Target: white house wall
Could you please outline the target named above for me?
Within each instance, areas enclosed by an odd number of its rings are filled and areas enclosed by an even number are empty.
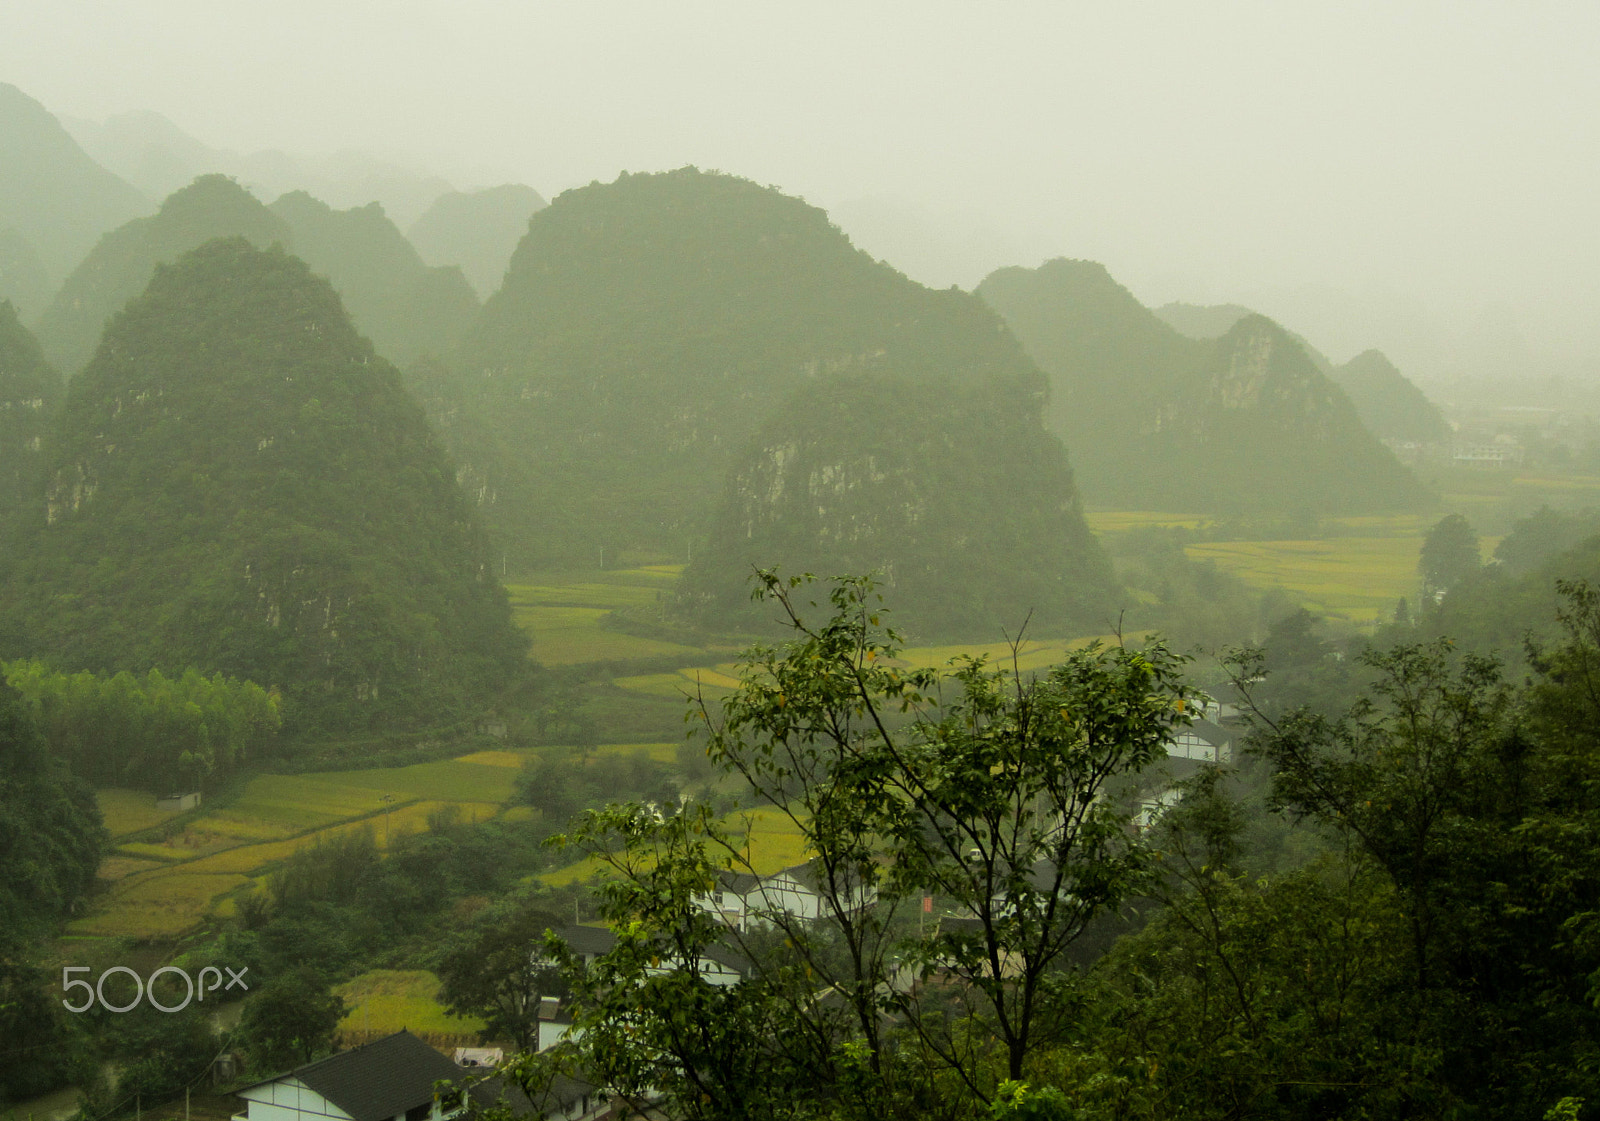
[[[249,1121],[301,1121],[301,1119],[328,1118],[334,1121],[352,1121],[350,1115],[297,1080],[281,1080],[244,1090],[241,1095],[249,1101],[248,1110]]]

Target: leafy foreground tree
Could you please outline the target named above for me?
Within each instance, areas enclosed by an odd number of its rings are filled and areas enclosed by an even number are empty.
[[[1458,514],[1452,514],[1443,518],[1430,529],[1424,541],[1419,560],[1419,573],[1422,579],[1424,602],[1431,602],[1481,569],[1480,545],[1476,532],[1466,518]]]
[[[1319,934],[1296,935],[1295,953],[1308,962],[1335,937],[1388,927],[1386,962],[1345,958],[1349,984],[1368,989],[1345,1024],[1366,1022],[1362,1047],[1327,1054],[1318,1085],[1341,1090],[1338,1108],[1322,1100],[1316,1113],[1329,1116],[1537,1117],[1568,1096],[1600,1101],[1600,922],[1600,595],[1587,583],[1562,583],[1564,641],[1552,651],[1535,651],[1536,681],[1521,691],[1507,685],[1494,661],[1456,653],[1447,642],[1403,646],[1362,659],[1377,675],[1369,694],[1336,719],[1301,710],[1262,727],[1255,749],[1276,767],[1275,798],[1282,808],[1343,842],[1351,879],[1370,900]],[[1300,1016],[1334,1006],[1307,998],[1299,1003]],[[1248,946],[1235,928],[1213,942]],[[1366,1061],[1386,1048],[1381,1064]],[[1330,921],[1338,911],[1317,907]],[[1240,678],[1257,676],[1247,663]]]
[[[778,604],[795,638],[746,652],[742,687],[715,713],[700,703],[711,758],[804,835],[823,917],[805,923],[775,905],[736,929],[708,905],[726,872],[754,872],[743,839],[704,805],[615,805],[591,813],[566,841],[596,854],[611,872],[600,885],[601,912],[617,932],[617,947],[587,967],[552,939],[575,990],[575,1025],[583,1033],[566,1058],[626,1096],[660,1095],[670,1115],[692,1118],[927,1115],[956,1117],[995,1099],[1000,1082],[1025,1078],[1032,1056],[1053,1039],[1074,984],[1066,953],[1092,919],[1118,906],[1141,882],[1147,860],[1119,794],[1188,719],[1179,658],[1157,642],[1141,650],[1090,646],[1038,678],[969,658],[949,678],[896,663],[898,635],[881,627],[871,581],[842,579],[830,591],[831,615],[819,625],[808,620],[796,598],[805,581],[763,572],[758,595]],[[914,911],[933,898],[965,919],[921,929]],[[732,956],[747,963],[747,979],[732,986],[712,984],[711,972]]]
[[[294,1067],[325,1055],[333,1049],[337,1026],[348,1010],[341,998],[330,991],[325,981],[308,965],[270,979],[245,1005],[239,1029],[254,1067],[259,1071],[268,1072]]]
[[[541,995],[556,995],[559,983],[549,962],[529,951],[558,920],[537,902],[525,896],[514,896],[477,916],[442,955],[437,970],[443,985],[442,995],[448,1010],[459,1015],[478,1015],[484,1020],[486,1037],[509,1041],[519,1048],[537,1047]]]

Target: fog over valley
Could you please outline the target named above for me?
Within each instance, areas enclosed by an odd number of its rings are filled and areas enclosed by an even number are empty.
[[[523,181],[548,197],[596,178],[696,164],[776,185],[828,210],[860,244],[929,285],[972,287],[994,268],[1062,255],[1102,260],[1147,303],[1242,303],[1291,324],[1340,361],[1376,345],[1424,381],[1533,372],[1594,375],[1600,176],[1594,151],[1600,91],[1588,55],[1600,17],[1590,5],[1367,4],[1333,9],[1248,3],[1114,7],[1019,2],[998,10],[959,5],[814,5],[799,13],[722,4],[415,5],[400,20],[381,4],[291,2],[265,12],[247,4],[174,2],[153,11],[109,2],[64,8],[17,2],[0,13],[0,70],[57,114],[96,125],[122,113],[157,112],[200,146],[240,153],[288,152],[303,169],[300,182],[282,176],[283,157],[236,161],[231,169],[268,200],[299,186],[339,208],[371,200],[332,181],[361,182],[405,229],[441,179],[459,188]],[[181,183],[152,176],[155,199]]]
[[[1600,6],[1572,3],[730,3],[20,0],[0,5],[0,1121],[1583,1121],[1600,1116],[1600,461]]]

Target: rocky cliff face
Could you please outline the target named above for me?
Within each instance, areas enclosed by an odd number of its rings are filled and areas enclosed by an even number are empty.
[[[766,620],[748,598],[751,569],[781,565],[786,571],[828,574],[878,572],[897,626],[919,639],[993,639],[1027,627],[1037,636],[1098,627],[1108,621],[1115,588],[1106,560],[1085,524],[1063,450],[1038,421],[1039,397],[1016,384],[973,386],[930,378],[916,380],[891,376],[829,376],[799,392],[766,425],[730,473],[708,546],[684,574],[681,597],[687,611],[709,622],[759,626]]]
[[[34,525],[15,544],[5,582],[9,607],[43,653],[69,664],[107,670],[196,665],[283,689],[297,720],[325,726],[368,727],[436,720],[470,707],[517,670],[525,644],[511,625],[506,599],[488,563],[486,539],[420,411],[404,392],[397,373],[354,331],[333,289],[292,256],[233,239],[213,241],[157,270],[147,290],[112,322],[94,360],[73,383],[59,422]]]
[[[44,443],[62,392],[61,378],[45,360],[35,339],[20,322],[15,308],[8,302],[0,301],[0,533],[16,532],[9,523],[33,499],[44,463]]]

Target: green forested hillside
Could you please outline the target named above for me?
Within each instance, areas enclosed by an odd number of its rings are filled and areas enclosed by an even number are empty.
[[[278,198],[269,209],[288,224],[296,251],[315,271],[330,278],[359,330],[371,339],[378,351],[394,363],[409,363],[426,353],[443,354],[455,346],[479,309],[477,297],[457,267],[429,268],[377,203],[338,212],[301,190]]]
[[[1109,624],[1113,582],[1108,563],[1084,522],[1062,447],[1039,423],[1037,391],[1025,377],[967,382],[926,375],[888,374],[823,378],[793,394],[734,465],[706,548],[684,574],[682,597],[693,614],[719,623],[771,620],[750,601],[752,569],[780,563],[790,572],[878,572],[896,604],[895,625],[917,635],[976,639],[1018,633],[1025,621],[1034,635],[1064,634]]]
[[[527,230],[530,217],[548,204],[534,189],[520,184],[507,184],[474,192],[450,192],[438,198],[410,228],[407,236],[427,263],[437,266],[458,265],[480,295],[486,298],[499,289],[512,254]]]
[[[732,464],[747,453],[751,437],[797,393],[837,375],[946,380],[970,386],[1009,380],[1028,384],[1015,398],[1032,408],[1040,376],[990,313],[967,295],[927,290],[858,252],[817,208],[741,179],[689,169],[629,177],[568,192],[538,214],[451,376],[437,372],[421,387],[513,565],[588,562],[634,547],[677,558],[705,531]],[[893,414],[881,417],[885,440],[914,439]]]
[[[36,490],[43,459],[43,444],[62,389],[60,376],[45,360],[36,341],[19,320],[14,306],[0,299],[0,532],[8,532],[10,521]]]
[[[12,244],[0,261],[31,259],[56,283],[81,261],[101,234],[153,209],[136,189],[88,157],[49,111],[14,86],[0,82],[0,229],[0,247]],[[30,280],[28,289],[11,287],[20,277],[0,269],[0,299],[18,299],[29,312],[29,296],[37,279]]]
[[[233,180],[221,175],[206,175],[165,199],[156,215],[131,221],[107,234],[71,274],[40,320],[38,334],[45,351],[66,377],[73,377],[91,358],[109,319],[146,288],[158,264],[172,260],[216,237],[242,237],[262,249],[274,243],[292,246],[290,227]]]
[[[1163,322],[1093,262],[1056,260],[1035,269],[1005,268],[986,278],[977,293],[1001,314],[1053,382],[1048,421],[1070,448],[1083,492],[1089,502],[1136,508],[1218,512],[1353,513],[1417,508],[1431,500],[1423,488],[1362,425],[1345,394],[1322,374],[1297,340],[1265,317],[1247,316],[1214,342],[1189,339]]]
[[[42,518],[15,543],[4,583],[8,609],[23,623],[36,652],[66,666],[108,670],[195,666],[283,690],[289,726],[378,726],[446,718],[478,702],[516,670],[524,647],[487,559],[487,542],[428,426],[391,367],[354,331],[332,287],[279,248],[263,252],[236,238],[214,241],[158,269],[147,291],[112,322],[94,361],[71,385],[48,467]]]

